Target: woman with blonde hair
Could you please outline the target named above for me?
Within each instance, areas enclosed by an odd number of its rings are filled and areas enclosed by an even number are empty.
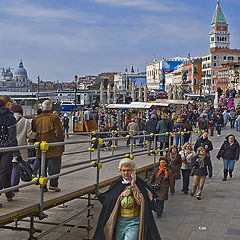
[[[207,175],[209,175],[209,178],[212,178],[212,164],[210,158],[205,149],[206,148],[200,147],[199,147],[196,152],[197,154],[192,160],[192,174],[194,177],[192,188],[191,196],[195,196],[194,195],[197,189],[196,198],[199,200],[201,200],[201,195],[206,178]]]
[[[139,239],[146,240],[161,240],[154,218],[152,214],[153,207],[154,208],[152,200],[153,195],[145,181],[136,176],[135,171],[135,165],[133,161],[127,158],[123,158],[119,163],[119,169],[121,176],[111,184],[109,190],[102,194],[98,195],[98,199],[103,205],[96,230],[92,240],[104,240],[108,239],[127,240],[135,240]]]
[[[182,193],[183,191],[186,195],[188,193],[189,189],[189,183],[191,171],[191,162],[194,156],[196,155],[194,151],[193,152],[192,144],[188,143],[185,143],[183,146],[182,151],[179,152],[180,156],[181,155],[182,160],[181,173],[182,171],[183,182]]]

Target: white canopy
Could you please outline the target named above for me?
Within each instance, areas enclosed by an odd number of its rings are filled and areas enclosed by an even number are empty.
[[[151,102],[153,103],[145,102],[132,102],[129,104],[111,104],[107,105],[107,108],[110,109],[149,109],[153,106],[167,106],[170,104],[166,103],[161,103]]]

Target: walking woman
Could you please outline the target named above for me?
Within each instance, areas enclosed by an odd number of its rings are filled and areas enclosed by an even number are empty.
[[[168,166],[170,170],[171,169],[174,179],[175,180],[181,179],[180,168],[181,170],[182,163],[182,159],[179,153],[178,152],[178,148],[174,145],[169,148],[169,151],[165,156],[168,162]]]
[[[145,181],[137,177],[135,173],[135,165],[132,160],[125,158],[119,162],[119,171],[121,172],[121,176],[115,181],[111,185],[108,191],[99,195],[98,194],[98,199],[103,205],[100,215],[95,233],[92,240],[110,240],[114,239],[119,240],[161,240],[160,236],[154,219],[152,213],[154,206],[152,201],[153,195],[150,191],[148,186]]]
[[[182,150],[179,154],[181,155],[182,161],[182,165],[181,170],[183,179],[183,183],[182,192],[185,192],[183,193],[188,194],[189,188],[189,182],[191,171],[191,162],[194,156],[196,155],[192,148],[192,145],[189,143],[185,143]]]
[[[24,146],[28,144],[28,139],[33,140],[36,138],[37,134],[32,131],[31,123],[27,119],[23,117],[23,109],[21,105],[17,104],[16,104],[12,106],[11,110],[14,114],[14,116],[16,119],[16,136],[18,144],[18,146]],[[18,163],[16,157],[12,159],[11,176],[11,185],[14,186],[18,185],[20,181],[20,175],[18,167]],[[28,158],[27,149],[20,150],[20,151],[22,159],[26,162],[28,162]],[[13,191],[17,192],[20,190],[15,190]]]
[[[212,178],[212,164],[209,156],[206,152],[205,148],[201,147],[199,147],[196,152],[197,154],[192,160],[192,174],[194,177],[192,188],[191,196],[195,196],[194,195],[197,190],[196,197],[199,200],[201,200],[201,195],[206,178],[207,174],[209,177],[210,178]]]
[[[11,97],[7,96],[0,96],[0,148],[3,148],[17,146],[16,131],[16,120],[13,114],[10,110],[12,106],[12,101]],[[10,171],[12,159],[14,155],[15,156],[20,155],[19,151],[15,151],[17,152],[6,152],[0,153],[0,189],[11,187]],[[11,201],[14,196],[14,192],[8,192],[5,194],[7,198],[7,201]],[[0,202],[0,207],[1,209],[2,205]]]
[[[228,135],[226,138],[226,139],[222,145],[217,155],[218,160],[219,159],[221,158],[223,159],[224,167],[224,177],[222,180],[222,181],[226,181],[227,180],[228,172],[231,179],[232,177],[232,173],[234,169],[235,162],[237,162],[239,158],[239,144],[234,135]]]
[[[163,212],[164,206],[164,201],[168,200],[169,187],[171,194],[175,193],[174,182],[174,178],[172,174],[172,171],[167,167],[168,163],[166,158],[164,157],[160,157],[159,162],[159,167],[155,168],[150,178],[149,183],[150,186],[154,186],[153,188],[157,195],[158,196],[156,201],[157,205],[157,209],[156,210],[158,219],[159,218],[160,218]]]

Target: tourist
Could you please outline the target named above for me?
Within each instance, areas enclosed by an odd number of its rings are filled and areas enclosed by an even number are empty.
[[[171,169],[174,180],[182,179],[181,178],[180,170],[182,165],[182,160],[181,156],[178,151],[178,148],[174,145],[172,145],[169,149],[169,151],[165,156],[168,162],[168,166],[170,170]]]
[[[39,142],[46,141],[47,143],[58,142],[64,142],[64,131],[59,117],[51,112],[52,108],[52,104],[50,100],[45,100],[42,105],[43,112],[39,115],[34,118],[32,122],[33,131],[37,133],[36,141]],[[54,175],[60,173],[61,165],[61,157],[64,151],[64,146],[55,146],[50,148],[46,152],[46,167],[45,174],[47,174],[46,171],[48,168],[48,176]],[[58,192],[62,190],[58,187],[58,177],[50,180],[50,185],[49,189]],[[41,159],[41,150],[37,150],[36,154],[38,159]],[[47,189],[45,185],[45,192]]]
[[[64,118],[63,116],[62,123],[64,128],[65,136],[66,137],[69,139],[69,134],[68,136],[69,130],[69,121],[68,114],[66,113],[64,113]]]
[[[183,122],[183,118],[179,117],[177,120],[177,122],[174,129],[175,134],[176,146],[179,147],[181,146],[182,142],[182,138],[180,130],[182,129]]]
[[[96,230],[92,240],[118,239],[119,240],[135,240],[139,239],[146,240],[161,240],[154,218],[152,214],[153,206],[152,196],[150,198],[150,192],[145,181],[136,176],[135,172],[135,165],[132,160],[125,158],[119,162],[119,171],[121,172],[121,176],[111,184],[108,191],[97,196],[103,206],[99,218]],[[126,197],[130,197],[131,200],[127,205],[125,201]]]
[[[168,200],[169,187],[170,189],[170,193],[174,194],[175,193],[174,182],[174,178],[172,172],[168,167],[168,162],[166,158],[164,157],[160,157],[159,160],[159,166],[153,171],[149,181],[149,185],[152,186],[157,196],[156,200],[157,206],[156,213],[157,211],[157,216],[159,219],[162,215],[164,207],[164,201]]]
[[[192,188],[191,196],[195,196],[194,195],[197,190],[196,197],[199,200],[201,200],[201,195],[206,178],[207,174],[209,177],[210,178],[212,178],[212,164],[210,158],[207,153],[205,148],[201,147],[199,147],[196,152],[197,155],[192,159],[192,174],[194,177]]]
[[[188,143],[191,135],[191,133],[193,130],[192,126],[189,120],[185,120],[182,125],[180,129],[180,132],[184,132],[183,139],[183,144],[187,143],[187,141]]]
[[[21,105],[17,104],[14,104],[11,109],[14,114],[15,119],[16,117],[16,123],[17,121],[16,127],[18,146],[26,146],[28,143],[28,139],[33,140],[35,139],[37,134],[36,133],[32,131],[31,123],[27,119],[23,117],[23,109]],[[18,185],[20,181],[20,174],[18,168],[18,163],[16,158],[13,158],[12,162],[11,181],[12,186]],[[22,149],[20,151],[22,159],[26,162],[28,162],[28,156],[27,149]],[[19,190],[14,190],[17,191]]]
[[[139,131],[141,131],[140,135],[143,135],[144,130],[145,132],[146,124],[146,119],[144,116],[141,120],[140,118],[138,124],[139,128]],[[143,143],[144,141],[144,137],[140,137],[139,140],[139,144],[142,148],[144,146]]]
[[[225,111],[222,113],[224,123],[224,127],[226,127],[229,119],[229,114],[227,110],[223,110]]]
[[[183,179],[183,183],[182,192],[185,192],[183,193],[188,194],[189,188],[189,184],[191,169],[192,169],[191,164],[193,157],[196,155],[192,148],[192,145],[189,143],[185,143],[182,149],[179,153],[182,159],[182,163],[181,170]]]
[[[205,114],[201,114],[203,115],[199,118],[198,123],[198,127],[201,134],[202,132],[203,131],[208,131],[209,126],[208,125],[208,121]]]
[[[131,131],[132,136],[135,136],[139,130],[138,124],[136,123],[134,118],[132,118],[130,123],[128,125],[127,130],[130,132]],[[136,144],[136,138],[133,137],[133,144]]]
[[[154,114],[152,114],[150,119],[146,122],[146,134],[149,135],[152,133],[156,134],[157,132],[156,127],[158,123],[158,121],[156,119],[156,115]],[[150,136],[148,136],[149,137],[146,137],[147,142],[148,140],[148,155],[150,155],[151,147],[152,142],[154,141],[154,137]],[[157,140],[154,147],[157,148]]]
[[[209,156],[210,152],[211,151],[213,150],[213,146],[211,141],[208,138],[208,133],[206,132],[204,132],[201,137],[197,140],[194,146],[194,151],[196,152],[197,150],[200,146],[204,148]]]
[[[240,115],[238,115],[236,121],[236,130],[239,131],[240,131]]]
[[[217,114],[215,121],[215,126],[219,137],[221,135],[221,131],[222,127],[224,124],[222,116],[222,114]]]
[[[216,118],[214,113],[213,112],[209,118],[209,124],[210,132],[210,136],[214,136],[214,128],[216,124]]]
[[[239,144],[234,135],[233,136],[232,134],[227,136],[218,153],[217,156],[218,159],[222,158],[223,159],[224,167],[224,178],[221,180],[226,182],[228,173],[229,173],[230,178],[232,179],[232,175],[234,168],[235,162],[237,162],[239,158]]]
[[[162,114],[162,119],[160,120],[159,121],[156,128],[157,132],[157,133],[162,134],[158,136],[158,142],[160,142],[160,154],[162,157],[164,149],[169,147],[169,136],[165,133],[169,132],[167,133],[171,132],[172,127],[172,123],[171,122],[168,118],[168,115],[165,113]]]
[[[0,96],[0,148],[12,147],[17,146],[16,129],[16,120],[13,114],[10,110],[12,106],[12,100],[10,96]],[[0,153],[0,190],[11,187],[11,174],[10,170],[11,164],[13,157],[17,157],[18,159],[21,157],[19,151],[14,151],[12,152],[4,152]],[[5,194],[7,198],[7,201],[12,201],[14,195],[15,194],[11,191]],[[0,207],[1,209],[2,205],[0,202]]]
[[[235,126],[235,122],[237,117],[237,113],[236,113],[235,109],[231,109],[231,111],[229,113],[229,119],[231,126],[231,128],[234,128]]]

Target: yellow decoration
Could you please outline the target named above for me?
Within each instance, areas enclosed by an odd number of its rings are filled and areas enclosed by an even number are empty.
[[[39,178],[39,182],[40,186],[43,186],[47,185],[47,178],[46,177],[42,177],[42,176]]]
[[[49,149],[49,145],[46,141],[42,141],[41,145],[40,143],[40,148],[42,152],[45,152]]]
[[[181,132],[182,137],[184,134],[184,132]]]
[[[34,144],[35,146],[36,151],[39,147],[40,142],[35,142]]]
[[[134,155],[132,154],[130,154],[129,157],[132,161],[134,159]]]
[[[100,137],[98,140],[98,144],[101,146],[103,143],[103,141]]]

